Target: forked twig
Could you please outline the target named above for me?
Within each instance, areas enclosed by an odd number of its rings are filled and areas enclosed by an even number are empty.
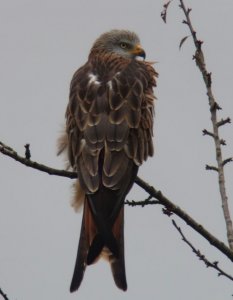
[[[180,234],[182,238],[182,239],[192,250],[197,256],[199,259],[205,263],[206,267],[210,267],[218,271],[218,276],[224,276],[233,281],[233,277],[232,276],[228,274],[224,271],[218,266],[218,261],[210,262],[206,257],[206,256],[201,253],[200,250],[196,249],[190,241],[186,238],[181,229],[176,223],[175,220],[172,220],[172,222],[174,226]]]

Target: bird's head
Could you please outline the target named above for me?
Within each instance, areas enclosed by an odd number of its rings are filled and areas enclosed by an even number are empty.
[[[91,53],[94,52],[102,52],[102,51],[110,53],[114,53],[119,55],[122,57],[129,59],[133,59],[139,56],[144,58],[145,60],[146,55],[144,50],[143,49],[140,44],[140,41],[137,35],[133,32],[125,30],[112,30],[101,35],[95,42],[92,48]]]

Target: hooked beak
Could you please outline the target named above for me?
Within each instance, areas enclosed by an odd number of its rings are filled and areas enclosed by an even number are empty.
[[[130,51],[132,55],[133,54],[135,56],[139,56],[143,58],[145,61],[146,55],[146,54],[144,50],[139,43],[138,45],[137,45]]]

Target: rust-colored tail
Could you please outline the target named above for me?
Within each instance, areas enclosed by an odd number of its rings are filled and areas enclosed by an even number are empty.
[[[94,217],[87,199],[85,201],[81,231],[80,236],[77,256],[72,280],[70,290],[72,292],[76,291],[79,287],[83,279],[84,273],[87,265],[94,263],[102,256],[110,262],[112,272],[115,283],[121,289],[125,291],[127,287],[125,271],[124,250],[124,206],[122,206],[118,215],[113,225],[107,222],[101,222],[98,218]]]

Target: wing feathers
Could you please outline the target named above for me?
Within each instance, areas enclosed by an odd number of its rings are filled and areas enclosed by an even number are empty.
[[[105,175],[110,177],[115,175],[119,168],[121,168],[123,163],[125,163],[125,161],[127,158],[124,152],[122,151],[110,151],[107,147],[105,150],[104,162],[103,169]]]
[[[86,145],[85,145],[81,154],[82,156],[83,161],[85,166],[88,171],[89,175],[94,177],[97,175],[98,171],[98,166],[99,152],[101,151],[93,151],[91,152],[90,148]]]
[[[118,60],[106,56],[104,65],[99,56],[96,64],[98,65],[96,71],[92,71],[93,65],[89,62],[75,74],[71,84],[70,101],[69,108],[67,111],[67,129],[69,133],[69,143],[72,142],[71,148],[68,144],[68,153],[73,166],[76,160],[82,174],[82,182],[86,191],[92,192],[98,188],[101,176],[104,176],[104,183],[109,187],[114,187],[114,184],[118,185],[120,177],[125,174],[117,172],[117,163],[122,163],[123,154],[119,155],[118,160],[116,154],[111,155],[107,154],[105,161],[105,174],[98,173],[98,161],[99,157],[98,153],[107,146],[110,152],[123,151],[129,159],[133,159],[136,165],[140,165],[149,156],[153,154],[152,134],[153,122],[153,103],[154,99],[152,87],[155,85],[155,79],[156,73],[150,64],[137,61],[133,61],[124,66],[124,69],[116,70],[123,67]],[[116,68],[111,78],[104,79],[105,73]],[[86,141],[85,149],[83,148],[82,139]],[[109,162],[113,159],[112,163]]]
[[[127,98],[127,101],[130,107],[130,109],[134,110],[138,110],[141,109],[141,105],[142,99],[141,101],[141,96],[136,94],[133,92],[129,94]]]
[[[126,105],[125,100],[122,105],[122,107],[121,105],[118,109],[112,110],[111,109],[109,116],[109,120],[111,124],[118,124],[122,123],[125,118],[125,113]]]
[[[109,101],[110,109],[113,110],[118,110],[123,105],[124,105],[125,100],[120,95],[115,92],[113,94],[112,90],[109,94]]]
[[[129,128],[138,128],[140,123],[141,117],[141,110],[139,109],[135,110],[130,108],[130,107],[128,104],[126,110],[126,115],[125,115],[127,123],[128,123]]]
[[[83,185],[85,192],[88,186],[88,191],[92,193],[98,190],[99,184],[99,174],[91,175],[87,165],[86,164],[83,155],[80,155],[78,159],[76,160],[79,177],[82,187]]]
[[[126,155],[124,151],[109,151],[108,148],[105,151],[105,155],[103,169],[102,180],[104,185],[109,188],[113,188],[114,189],[119,188],[119,182],[120,184],[122,178],[124,178],[124,175],[129,163],[129,159]]]

